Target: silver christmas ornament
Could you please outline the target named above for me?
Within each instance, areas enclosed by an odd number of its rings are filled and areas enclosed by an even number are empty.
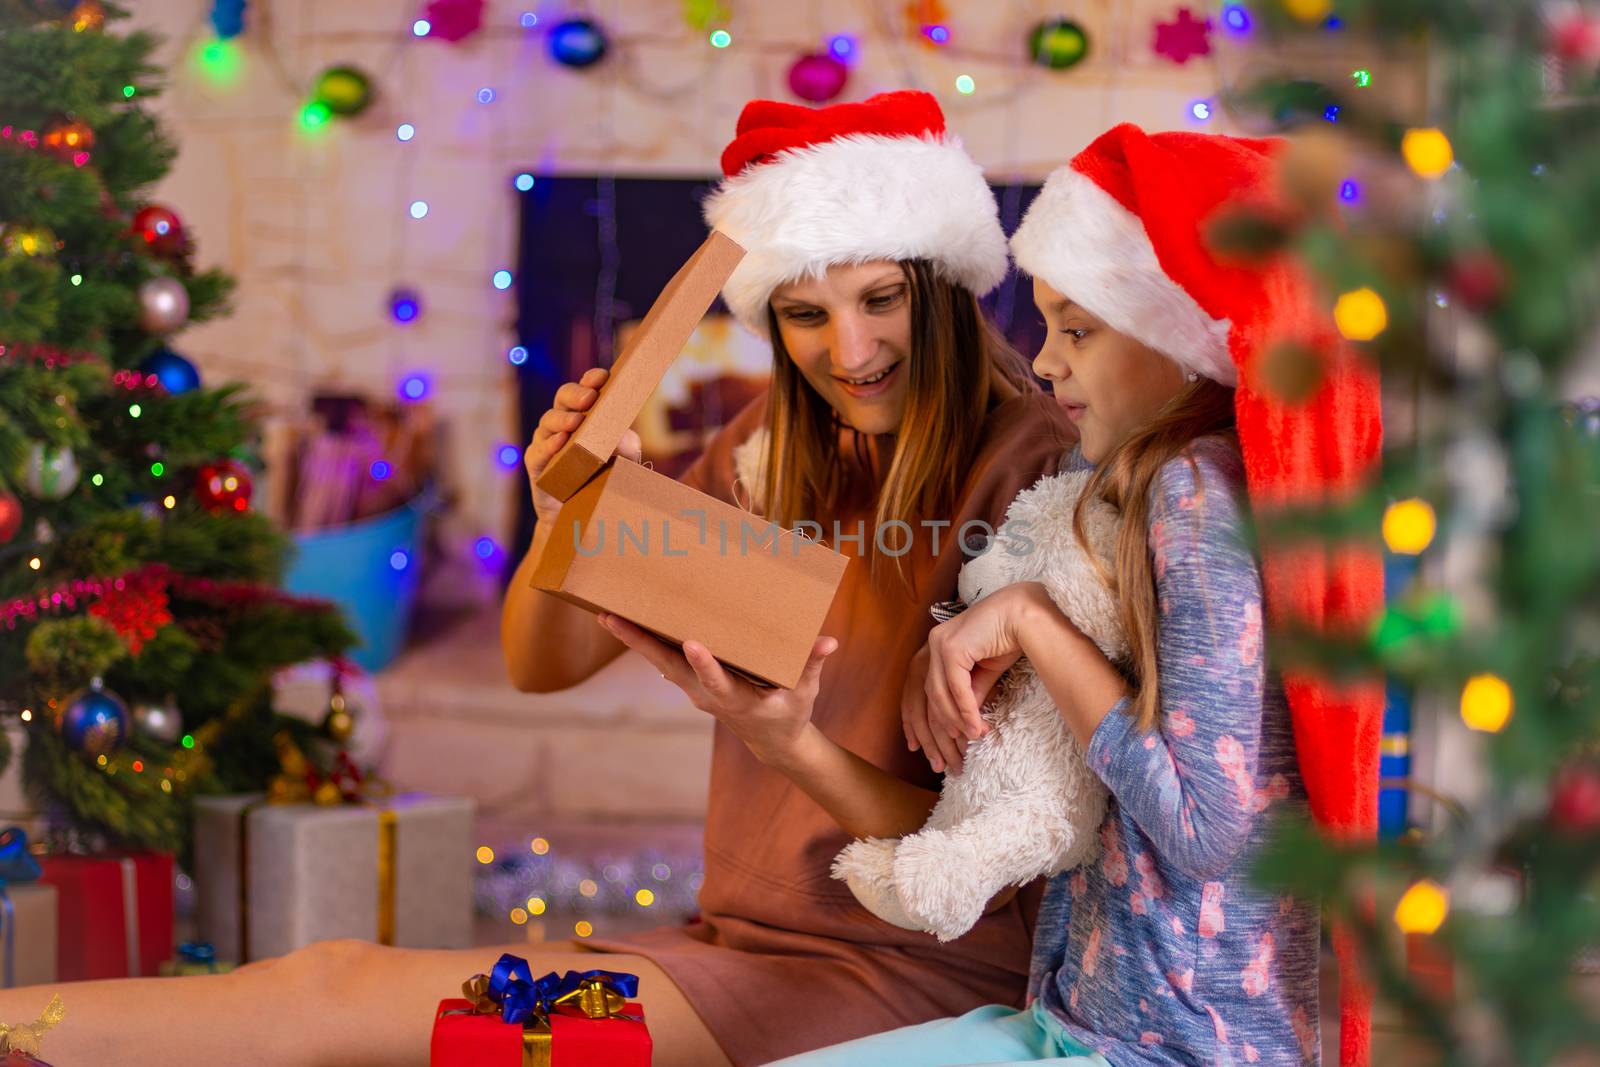
[[[35,442],[29,450],[23,464],[22,479],[24,487],[36,499],[59,500],[71,493],[79,480],[80,470],[76,457],[71,448],[50,446],[42,442]]]
[[[181,714],[170,698],[166,702],[135,705],[133,718],[136,729],[144,736],[165,745],[175,744],[183,734],[183,726]]]
[[[187,323],[190,309],[188,293],[180,281],[169,277],[158,277],[149,280],[140,285],[138,292],[140,308],[140,324],[147,332],[159,336],[170,334]]]

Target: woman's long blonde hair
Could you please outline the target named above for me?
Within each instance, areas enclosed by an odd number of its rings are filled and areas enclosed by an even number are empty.
[[[1158,629],[1159,612],[1148,532],[1151,489],[1162,467],[1203,436],[1220,435],[1235,436],[1234,389],[1203,378],[1182,390],[1149,422],[1116,446],[1098,466],[1085,489],[1073,517],[1074,534],[1088,557],[1095,562],[1118,600],[1121,622],[1130,642],[1129,666],[1136,691],[1131,711],[1140,730],[1149,731],[1158,724],[1160,701]],[[1084,502],[1097,496],[1116,508],[1121,524],[1109,573],[1089,547],[1084,524]]]
[[[877,527],[896,519],[915,526],[921,518],[949,516],[978,446],[988,412],[1009,393],[1039,391],[1022,358],[985,318],[973,293],[940,277],[928,261],[915,259],[901,262],[908,283],[911,321],[907,398],[892,460],[879,479],[866,441],[855,433],[854,456],[841,453],[841,424],[833,407],[812,388],[784,347],[775,313],[768,307],[769,334],[773,342],[774,372],[766,413],[770,434],[761,499],[767,502],[767,518],[789,529],[803,520],[820,521],[854,507],[872,507]],[[876,565],[875,537],[868,533],[867,555]]]

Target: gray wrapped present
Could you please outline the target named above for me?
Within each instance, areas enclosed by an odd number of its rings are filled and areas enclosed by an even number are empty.
[[[217,959],[238,962],[281,955],[322,939],[354,938],[416,948],[459,948],[471,945],[473,910],[472,800],[460,797],[402,794],[371,802],[330,805],[268,803],[259,793],[197,799],[195,807],[195,881],[199,937],[215,946]]]
[[[5,926],[0,932],[0,986],[17,987],[55,983],[57,979],[58,896],[56,886],[29,882],[13,882],[0,887],[0,891],[9,901],[9,908],[0,900],[0,921]]]

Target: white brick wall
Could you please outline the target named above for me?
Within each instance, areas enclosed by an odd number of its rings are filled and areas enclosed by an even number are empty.
[[[1256,57],[1219,41],[1225,54],[1178,67],[1150,52],[1151,19],[1172,17],[1175,2],[1084,0],[1065,5],[1093,36],[1092,57],[1072,72],[1054,73],[1020,65],[1026,31],[1057,6],[1031,2],[950,4],[955,53],[924,48],[899,33],[903,4],[813,0],[809,3],[732,1],[734,46],[718,51],[685,25],[675,0],[606,0],[584,5],[619,41],[607,62],[586,72],[567,71],[548,60],[543,34],[518,27],[522,10],[535,10],[546,28],[564,13],[560,4],[490,2],[485,32],[460,45],[411,38],[408,27],[423,5],[413,0],[258,0],[250,6],[237,84],[219,88],[201,77],[193,55],[209,33],[206,0],[145,0],[134,4],[134,22],[168,38],[157,58],[170,65],[170,91],[155,104],[182,148],[177,165],[155,194],[177,211],[198,238],[200,263],[222,265],[240,279],[237,310],[230,318],[189,330],[176,341],[211,380],[243,378],[282,410],[299,410],[309,390],[330,384],[385,393],[409,370],[428,371],[456,442],[454,479],[464,493],[449,534],[463,548],[483,533],[505,540],[514,514],[514,479],[492,462],[495,444],[516,440],[518,422],[506,350],[514,301],[488,284],[493,270],[515,265],[515,172],[586,173],[603,167],[627,175],[710,175],[743,101],[753,95],[787,96],[786,71],[792,58],[841,32],[857,36],[860,59],[844,97],[917,86],[939,93],[955,127],[994,175],[1040,176],[1107,126],[1124,119],[1159,127],[1183,126],[1186,106]],[[372,74],[378,95],[369,112],[309,136],[297,129],[296,114],[317,71],[334,62],[354,63]],[[385,294],[402,282],[419,287],[427,306],[422,321],[403,329],[388,321]],[[956,94],[953,78],[964,71],[978,80],[972,97]],[[427,219],[414,222],[406,213],[413,198],[430,203]],[[401,121],[416,125],[416,140],[402,145],[393,134]],[[497,102],[480,106],[474,96],[482,85],[496,88]]]

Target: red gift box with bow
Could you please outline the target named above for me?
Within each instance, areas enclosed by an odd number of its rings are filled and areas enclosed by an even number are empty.
[[[653,1042],[645,1025],[640,1004],[625,1003],[623,1013],[633,1019],[618,1017],[597,1019],[558,1011],[549,1016],[548,1059],[529,1058],[525,1053],[524,1026],[503,1022],[499,1016],[475,1013],[472,1002],[460,998],[442,1000],[438,1007],[430,1047],[430,1067],[584,1067],[650,1067]]]
[[[462,986],[465,999],[446,999],[438,1005],[431,1040],[429,1067],[649,1067],[653,1047],[640,1004],[625,999],[638,993],[637,975],[604,971],[553,973],[535,980],[527,961],[509,953],[502,955],[490,974],[475,975]]]

